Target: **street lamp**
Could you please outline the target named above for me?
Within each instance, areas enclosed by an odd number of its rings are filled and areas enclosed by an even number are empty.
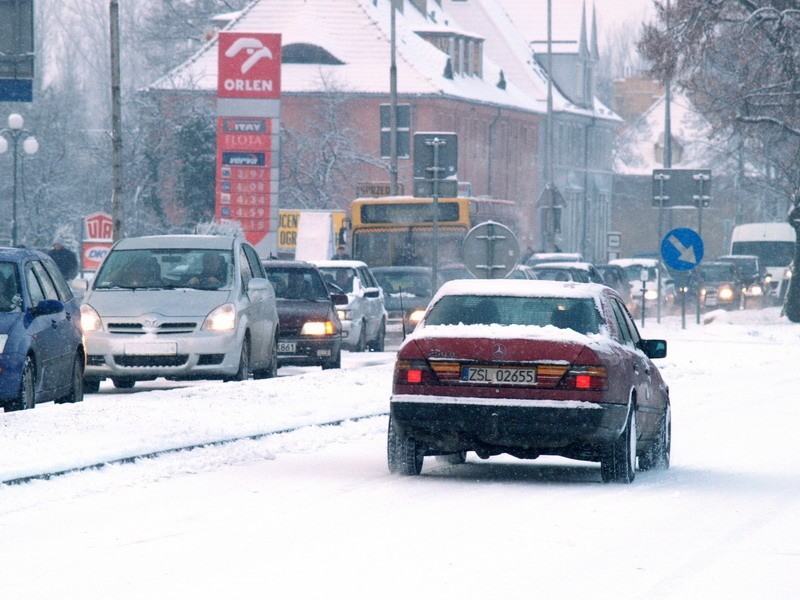
[[[22,148],[25,154],[32,155],[38,151],[39,145],[35,137],[24,128],[24,120],[21,114],[13,113],[8,116],[8,127],[0,131],[0,155],[8,150],[8,138],[10,138],[12,145],[13,175],[13,190],[11,230],[11,246],[17,246],[17,217],[18,185],[19,141],[22,140]]]

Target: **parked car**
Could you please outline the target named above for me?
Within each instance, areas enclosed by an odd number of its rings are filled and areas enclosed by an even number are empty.
[[[362,352],[368,349],[374,351],[383,351],[385,339],[387,318],[384,295],[371,271],[364,262],[355,260],[325,260],[323,261],[312,261],[319,269],[330,289],[346,294],[349,302],[345,305],[337,307],[339,318],[342,324],[342,344],[346,349],[358,352]]]
[[[387,331],[391,333],[410,333],[421,319],[432,297],[432,268],[422,266],[386,266],[373,268],[372,272],[383,291],[387,313]]]
[[[274,288],[280,325],[278,335],[278,365],[320,366],[325,369],[341,367],[341,323],[337,315],[336,304],[348,304],[346,294],[331,294],[316,266],[304,261],[264,260],[263,265],[268,279]]]
[[[38,402],[53,401],[57,403],[83,401],[83,374],[85,363],[85,352],[81,328],[79,303],[55,263],[46,254],[32,250],[16,248],[0,248],[0,403],[7,412],[33,408]]]
[[[591,283],[606,284],[602,276],[590,262],[575,262],[554,262],[540,263],[530,268],[538,279],[561,281],[572,281],[584,283]]]
[[[738,309],[742,300],[742,289],[744,285],[740,274],[736,265],[730,262],[704,262],[696,268],[701,284],[700,291],[701,305],[706,308],[717,308]]]
[[[165,377],[171,379],[222,379],[228,381],[273,377],[277,368],[277,339],[278,319],[273,288],[266,279],[262,264],[254,248],[240,238],[231,236],[163,235],[123,239],[112,247],[97,273],[81,307],[88,357],[84,383],[87,390],[97,391],[102,379],[111,378],[117,388],[130,388],[138,381]]]
[[[558,455],[578,460],[599,461],[602,480],[629,483],[634,479],[637,457],[639,469],[668,468],[670,456],[671,418],[668,388],[652,360],[666,356],[666,341],[642,339],[620,296],[607,286],[541,281],[477,280],[450,282],[441,287],[414,333],[400,347],[395,364],[387,444],[389,471],[405,475],[420,474],[425,456],[438,455],[453,463],[463,462],[469,450],[484,458],[504,453],[528,460],[543,455]]]

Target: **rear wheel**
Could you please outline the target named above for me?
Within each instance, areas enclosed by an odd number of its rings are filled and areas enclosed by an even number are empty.
[[[135,385],[136,381],[132,378],[123,377],[121,378],[112,378],[113,385],[118,389],[132,389]]]
[[[71,383],[71,387],[69,393],[65,396],[56,400],[56,403],[74,403],[83,401],[84,389],[84,382],[83,378],[84,364],[81,354],[76,354],[73,364]]]
[[[671,442],[671,411],[669,402],[667,402],[660,424],[657,438],[653,442],[646,452],[639,459],[639,467],[641,470],[668,469],[670,464]]]
[[[5,410],[9,412],[35,408],[35,378],[36,376],[34,364],[31,358],[27,357],[23,365],[23,369],[19,395],[15,400],[9,401],[6,405]]]
[[[392,418],[390,415],[388,430],[387,449],[388,467],[390,472],[396,474],[410,476],[419,475],[422,469],[424,457],[424,450],[420,449],[412,438],[400,434],[395,430]]]
[[[609,452],[601,461],[601,474],[604,482],[631,483],[635,477],[636,443],[637,436],[635,409],[632,405],[625,429],[613,444]]]

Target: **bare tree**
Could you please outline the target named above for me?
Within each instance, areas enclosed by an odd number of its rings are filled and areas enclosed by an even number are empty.
[[[670,5],[662,1],[655,2],[660,22],[646,26],[639,47],[643,54],[653,65],[652,72],[664,80],[679,80],[693,95],[693,100],[718,129],[730,129],[750,152],[748,160],[757,165],[757,155],[762,158],[763,187],[781,193],[784,203],[783,215],[796,210],[800,199],[800,61],[800,11],[795,2],[787,0],[673,0]],[[800,321],[800,287],[794,285],[787,296],[786,311],[792,321]],[[795,273],[800,265],[795,263]]]

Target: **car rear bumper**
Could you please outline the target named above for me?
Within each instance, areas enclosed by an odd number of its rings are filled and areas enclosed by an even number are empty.
[[[278,341],[278,366],[290,365],[301,366],[308,366],[323,365],[335,361],[340,352],[342,343],[341,336],[337,336],[322,338],[311,338],[295,336],[280,337]]]
[[[494,401],[489,399],[392,395],[390,409],[393,422],[398,432],[427,447],[427,451],[432,454],[471,450],[493,454],[504,452],[529,455],[551,454],[596,461],[620,435],[627,421],[628,404],[603,404],[581,401],[545,400],[526,400]]]

